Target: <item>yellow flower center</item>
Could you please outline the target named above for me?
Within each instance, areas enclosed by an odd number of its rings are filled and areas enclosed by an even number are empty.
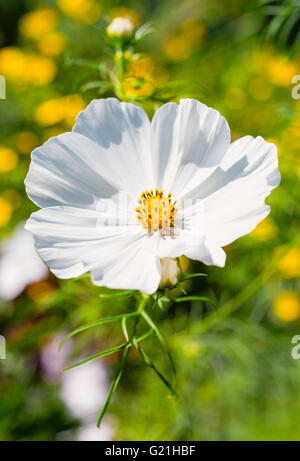
[[[176,200],[172,201],[172,195],[170,192],[166,198],[163,192],[156,189],[155,194],[152,190],[143,192],[138,199],[138,206],[136,209],[138,222],[139,221],[144,229],[148,229],[149,232],[174,227],[174,220],[178,209],[176,206]]]

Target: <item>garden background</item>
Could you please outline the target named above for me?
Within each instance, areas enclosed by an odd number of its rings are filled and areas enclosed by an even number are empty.
[[[114,1],[110,0],[0,0],[0,73],[6,79],[6,99],[0,99],[0,334],[6,339],[6,359],[0,360],[0,440],[80,440],[99,439],[130,440],[300,440],[300,360],[291,357],[292,338],[300,333],[300,192],[300,91],[295,91],[293,77],[300,74],[300,0],[271,1],[207,0]],[[101,299],[98,294],[106,291],[93,286],[88,279],[66,281],[57,279],[43,269],[35,282],[22,285],[32,257],[29,242],[23,237],[21,228],[31,212],[37,209],[25,194],[24,181],[29,165],[31,151],[51,137],[71,129],[76,116],[93,98],[110,96],[109,89],[93,85],[103,65],[111,59],[103,35],[109,21],[118,16],[129,17],[138,26],[149,21],[154,30],[137,47],[136,54],[127,67],[124,86],[127,99],[139,101],[148,111],[147,99],[156,97],[158,106],[163,100],[178,100],[179,96],[193,97],[220,111],[228,120],[234,140],[247,134],[260,135],[277,145],[282,182],[268,200],[272,212],[251,234],[226,247],[227,261],[224,269],[204,266],[181,258],[183,268],[207,273],[207,277],[185,282],[188,294],[208,296],[216,303],[215,311],[209,304],[195,301],[167,304],[155,314],[176,362],[179,400],[172,398],[150,368],[146,368],[137,352],[131,351],[125,372],[100,430],[96,428],[97,415],[104,401],[110,379],[120,358],[117,354],[63,373],[62,367],[121,341],[120,326],[103,325],[85,332],[69,342],[58,352],[59,341],[71,330],[84,323],[132,309],[132,298]],[[169,373],[167,361],[155,341],[149,338],[147,348],[159,368]]]

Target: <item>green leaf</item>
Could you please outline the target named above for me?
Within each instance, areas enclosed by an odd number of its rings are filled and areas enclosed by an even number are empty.
[[[193,301],[197,301],[206,302],[214,307],[216,307],[216,304],[210,299],[204,296],[184,296],[186,297],[174,298],[173,301],[178,303],[182,302]]]
[[[155,330],[151,329],[149,330],[142,335],[136,339],[134,340],[139,343],[140,342],[141,342],[151,336],[154,332],[154,331]]]
[[[80,59],[72,58],[69,56],[65,56],[64,62],[65,66],[70,67],[74,66],[83,67],[87,67],[94,70],[98,70],[98,66],[100,66],[94,62],[84,59]]]
[[[176,288],[180,290],[184,295],[187,295],[187,293],[185,289],[180,285],[180,283],[176,284],[172,289],[176,289]]]
[[[147,366],[148,366],[154,370],[154,371],[157,375],[167,387],[173,395],[177,398],[178,398],[178,394],[177,394],[176,390],[161,373],[154,364],[150,358],[142,348],[139,344],[134,341],[134,343]]]
[[[149,23],[145,23],[136,31],[135,36],[133,42],[137,42],[143,39],[148,35],[152,33],[154,30],[151,24]]]
[[[136,317],[131,335],[124,352],[121,363],[117,371],[111,384],[107,398],[99,416],[97,424],[98,428],[106,411],[112,397],[118,385],[120,379],[122,375],[125,365],[129,351],[134,341],[134,337],[135,335],[140,313],[142,312],[147,302],[147,297],[143,297],[141,301],[138,309],[136,313],[137,313],[138,317]],[[135,341],[137,342],[145,339],[150,332],[143,335]],[[125,334],[128,335],[125,324]],[[124,325],[121,326],[124,328]]]
[[[124,290],[116,293],[103,293],[98,296],[101,298],[109,299],[111,298],[124,297],[128,297],[136,295],[139,292],[136,290]]]
[[[98,89],[102,89],[103,91],[104,92],[109,90],[112,86],[109,82],[102,81],[98,80],[99,81],[94,81],[88,82],[84,84],[80,87],[80,91],[85,92],[89,90]]]
[[[160,309],[160,310],[164,311],[165,308],[171,303],[171,299],[165,295],[160,297],[159,298],[156,303],[156,304]]]
[[[129,337],[126,324],[126,318],[123,317],[121,321],[121,325],[124,336],[127,342],[129,341]]]
[[[79,333],[92,327],[104,324],[118,321],[125,317],[126,318],[135,317],[137,314],[137,312],[131,312],[131,313],[116,315],[117,316],[108,317],[88,323],[79,327],[68,334],[61,342],[59,346],[59,350],[60,350],[63,344],[70,338]]]
[[[123,349],[128,345],[128,343],[124,343],[124,344],[117,346],[97,354],[89,357],[89,358],[83,360],[68,367],[63,369],[63,371],[66,371],[84,364],[106,356],[110,355]]]
[[[104,357],[110,355],[123,349],[130,344],[129,343],[128,340],[126,343],[119,345],[102,352],[89,357],[66,368],[62,371],[67,371],[71,369],[79,366],[84,364]],[[154,331],[153,329],[150,329],[142,335],[135,339],[134,342],[137,344],[143,341],[152,335]]]
[[[148,315],[145,311],[142,311],[141,314],[142,315],[144,319],[148,324],[154,331],[162,347],[162,348],[167,355],[169,360],[172,372],[173,378],[173,386],[175,389],[176,385],[176,370],[173,359],[161,334],[158,328],[151,318]]]
[[[180,282],[187,280],[191,278],[201,277],[205,277],[208,275],[204,273],[182,273],[180,277]]]
[[[103,417],[105,413],[113,395],[117,387],[125,367],[126,362],[128,354],[130,349],[130,345],[128,345],[125,350],[122,359],[121,363],[114,377],[109,390],[108,395],[100,413],[97,423],[97,427],[99,427],[101,423]]]

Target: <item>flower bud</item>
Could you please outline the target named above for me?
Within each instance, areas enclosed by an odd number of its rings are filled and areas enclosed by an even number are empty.
[[[126,40],[132,37],[135,31],[136,27],[134,23],[128,18],[118,17],[117,17],[113,19],[113,20],[109,25],[106,31],[108,36],[112,38],[117,38]]]
[[[164,258],[160,259],[162,273],[161,271],[161,280],[159,285],[159,289],[162,289],[173,288],[179,281],[181,273],[181,269],[178,260],[173,258]]]

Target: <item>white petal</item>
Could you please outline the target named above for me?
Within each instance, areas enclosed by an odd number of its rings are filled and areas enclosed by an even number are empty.
[[[28,195],[36,204],[42,207],[61,205],[95,208],[99,198],[111,197],[121,190],[125,190],[135,199],[145,190],[152,186],[150,162],[150,123],[148,117],[142,109],[128,103],[120,103],[117,99],[94,100],[88,107],[78,115],[76,124],[72,133],[65,133],[49,140],[42,146],[33,152],[31,165],[25,182]]]
[[[276,146],[265,141],[261,138],[246,137],[232,144],[224,160],[225,167],[223,187],[204,200],[205,212],[205,232],[209,239],[223,246],[252,231],[260,221],[266,217],[270,210],[269,206],[265,204],[265,198],[270,194],[271,190],[280,183]]]
[[[150,122],[145,112],[139,107],[130,103],[121,102],[114,98],[102,99],[92,101],[85,110],[78,115],[73,131],[81,134],[89,138],[99,145],[104,150],[109,152],[109,158],[116,170],[116,175],[120,174],[124,179],[124,184],[135,198],[142,192],[153,185],[151,170],[150,145]]]
[[[200,261],[207,265],[214,265],[220,267],[224,267],[225,263],[226,255],[220,246],[203,235],[202,226],[197,228],[197,225],[190,230],[184,230],[175,238],[168,237],[160,240],[158,248],[158,253],[161,258],[171,257],[172,258],[178,257],[184,255],[191,259]]]
[[[154,177],[157,187],[173,193],[175,198],[179,198],[206,177],[213,167],[219,164],[227,150],[230,142],[230,131],[226,120],[218,112],[195,100],[186,99],[180,101],[179,105],[172,103],[165,104],[156,113],[152,121],[151,130],[151,145],[153,160]]]
[[[118,216],[117,224],[106,220],[115,218],[115,209],[107,213],[102,213],[98,211],[67,207],[49,207],[32,214],[25,227],[34,234],[36,247],[41,256],[55,275],[61,278],[70,278],[78,276],[88,271],[92,272],[93,282],[97,285],[112,288],[137,289],[145,293],[152,293],[156,291],[160,280],[160,268],[159,259],[152,250],[148,243],[147,236],[139,224],[128,224],[125,213]]]
[[[149,246],[147,240],[147,236],[144,235],[143,237],[134,241],[121,251],[117,253],[111,254],[111,258],[107,263],[92,270],[92,279],[94,284],[101,286],[106,286],[113,289],[135,289],[147,294],[152,294],[157,291],[161,277],[161,268],[158,256],[153,252],[149,251]]]
[[[266,142],[263,138],[259,136],[255,138],[251,136],[246,136],[239,139],[231,144],[220,166],[222,169],[235,172],[235,178],[250,175],[260,175],[264,177],[268,183],[273,188],[278,186],[280,182],[280,176],[278,168],[277,147],[272,143]]]
[[[250,136],[246,136],[231,144],[222,161],[205,179],[184,195],[183,199],[202,200],[215,193],[240,178],[253,175],[266,181],[271,188],[277,187],[280,182],[280,174],[278,168],[277,150],[275,145],[265,141],[260,137],[254,138]]]
[[[32,159],[29,171],[25,181],[27,194],[38,206],[45,207],[59,205],[68,205],[82,207],[95,208],[99,198],[111,197],[121,189],[123,183],[116,179],[113,166],[106,162],[106,153],[102,151],[96,143],[77,133],[65,133],[47,141],[44,145],[34,150],[32,154]]]
[[[115,223],[106,220],[107,214],[92,210],[69,207],[48,207],[33,213],[27,222],[26,229],[34,234],[36,247],[41,256],[54,274],[61,278],[69,278],[78,276],[88,271],[90,266],[95,263],[104,264],[106,259],[119,252],[131,242],[140,236],[140,226],[128,226],[126,221]]]

